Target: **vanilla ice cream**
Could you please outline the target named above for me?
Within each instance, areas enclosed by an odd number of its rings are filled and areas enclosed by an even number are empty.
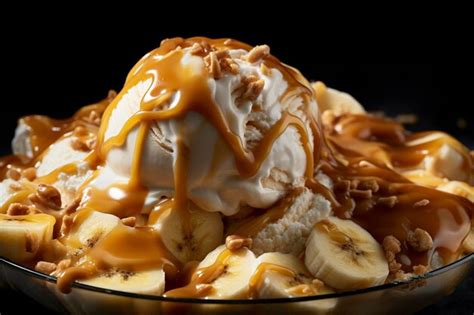
[[[303,185],[305,172],[308,165],[308,158],[301,141],[300,131],[290,125],[275,139],[260,166],[252,176],[242,176],[237,167],[234,153],[215,125],[200,113],[192,110],[176,118],[151,121],[144,136],[144,143],[140,157],[140,181],[150,190],[145,207],[148,209],[163,197],[174,197],[175,191],[173,172],[178,158],[177,142],[180,138],[189,151],[187,170],[187,195],[189,199],[203,209],[228,215],[236,214],[242,205],[265,209],[283,196],[291,188]],[[150,93],[155,86],[161,84],[159,71],[151,75],[140,72],[139,66],[158,58],[157,63],[166,64],[179,53],[179,63],[186,74],[204,81],[212,103],[205,106],[215,106],[221,114],[228,132],[236,136],[246,153],[255,148],[267,133],[286,113],[290,113],[302,122],[309,137],[310,154],[313,154],[313,136],[309,123],[311,117],[307,117],[308,112],[317,116],[317,104],[311,99],[307,104],[305,94],[309,91],[285,78],[281,68],[266,66],[262,58],[249,61],[247,49],[229,49],[226,58],[236,66],[237,71],[227,72],[218,77],[209,76],[205,58],[192,53],[196,46],[190,46],[185,48],[174,49],[164,54],[153,52],[144,57],[130,74],[124,88],[106,114],[108,118],[103,125],[103,143],[118,135],[123,129],[127,122],[139,115],[144,103],[163,96]],[[101,189],[117,180],[131,177],[132,162],[136,149],[138,125],[127,133],[124,143],[111,149],[106,154],[106,165],[97,177],[96,181]],[[149,111],[171,110],[183,101],[182,86],[174,90],[165,91],[170,93],[167,101]],[[264,85],[256,95],[244,96],[249,87],[244,82],[249,79]],[[199,96],[194,95],[195,99],[187,102],[199,101]]]

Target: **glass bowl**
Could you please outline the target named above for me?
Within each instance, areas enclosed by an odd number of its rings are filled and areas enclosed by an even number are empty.
[[[460,282],[467,277],[474,266],[474,253],[455,262],[421,276],[406,281],[387,284],[370,288],[308,297],[249,300],[222,300],[175,298],[136,294],[99,288],[77,283],[74,284],[70,294],[62,294],[56,287],[56,278],[35,271],[21,266],[6,259],[0,258],[0,287],[15,289],[32,298],[44,306],[52,310],[63,313],[82,314],[152,314],[173,314],[240,313],[253,314],[257,313],[272,314],[293,314],[297,313],[312,314],[404,314],[416,311],[436,302],[453,292]]]

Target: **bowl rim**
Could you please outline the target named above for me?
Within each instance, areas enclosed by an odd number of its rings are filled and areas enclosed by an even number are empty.
[[[102,288],[76,282],[72,283],[72,288],[76,288],[112,295],[141,299],[176,303],[219,304],[241,305],[242,304],[292,303],[299,302],[325,300],[336,298],[352,296],[398,287],[406,285],[414,284],[422,280],[431,278],[449,271],[467,263],[474,259],[474,253],[471,253],[451,263],[422,275],[416,276],[404,281],[397,281],[376,286],[360,289],[343,291],[327,294],[299,297],[274,298],[254,299],[211,299],[193,298],[169,297],[141,294]],[[13,262],[7,258],[0,257],[0,264],[17,270],[24,274],[47,282],[56,283],[56,277],[44,274]]]

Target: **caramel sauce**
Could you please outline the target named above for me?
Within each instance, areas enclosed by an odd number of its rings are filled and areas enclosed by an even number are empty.
[[[136,272],[156,268],[163,268],[167,277],[173,279],[177,277],[178,273],[182,266],[176,258],[170,253],[161,240],[159,234],[151,228],[147,227],[130,227],[120,224],[90,249],[85,252],[86,261],[67,269],[58,276],[58,287],[62,292],[66,293],[70,291],[70,287],[74,281],[93,277],[97,275],[102,271],[114,268]],[[83,212],[85,214],[76,216],[75,220],[84,220],[87,216],[87,212]]]
[[[296,273],[292,270],[283,266],[278,265],[273,263],[263,262],[262,264],[261,262],[252,276],[249,281],[249,286],[248,297],[252,299],[256,298],[259,291],[263,283],[265,273],[270,272],[274,272],[287,277],[292,278],[296,277]]]
[[[375,178],[379,187],[378,191],[372,193],[372,197],[365,200],[350,197],[348,192],[335,191],[334,196],[337,201],[334,205],[335,214],[342,218],[347,218],[347,213],[356,222],[366,229],[381,243],[387,235],[393,235],[402,242],[402,251],[399,255],[409,256],[410,264],[402,267],[411,272],[411,267],[418,264],[427,265],[436,249],[447,264],[459,257],[462,241],[469,232],[474,209],[473,204],[464,198],[415,184],[395,171],[392,167],[414,167],[427,155],[432,154],[444,144],[453,140],[443,137],[436,140],[409,146],[409,142],[426,137],[429,133],[408,134],[402,126],[386,119],[365,115],[347,114],[339,117],[331,131],[327,132],[328,146],[334,156],[341,155],[348,165],[324,161],[319,165],[320,169],[332,178],[334,182],[345,180],[360,182]],[[416,252],[407,245],[406,238],[415,228],[421,228],[431,235],[434,245],[432,249],[422,253]],[[379,198],[396,196],[396,203],[392,205],[378,202]],[[466,172],[470,171],[471,157],[465,156]],[[424,199],[428,200],[429,204],[419,207],[415,203]]]

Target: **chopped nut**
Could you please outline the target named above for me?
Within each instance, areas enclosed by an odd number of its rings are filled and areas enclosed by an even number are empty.
[[[379,205],[390,208],[393,208],[398,201],[398,198],[395,196],[392,196],[388,197],[381,197],[377,199],[377,205]]]
[[[133,227],[136,225],[136,217],[132,216],[130,217],[129,217],[121,219],[121,221],[124,225],[128,226]]]
[[[14,215],[12,216],[19,215],[24,215],[28,214],[30,209],[28,206],[20,204],[21,203],[14,203],[10,204],[8,209],[7,212],[8,215]]]
[[[35,270],[42,273],[47,274],[49,275],[57,269],[57,265],[53,263],[44,261],[39,261],[35,266]]]
[[[209,73],[211,74],[214,79],[218,79],[223,76],[222,75],[221,69],[219,61],[215,52],[210,52],[204,59],[208,68]]]
[[[36,170],[33,166],[22,171],[21,173],[23,177],[30,181],[34,181],[32,180],[36,179]]]
[[[44,205],[52,209],[57,210],[61,208],[61,196],[58,190],[54,187],[50,185],[42,184],[41,183],[38,187],[36,195],[38,196],[40,202]]]
[[[354,179],[350,180],[350,188],[353,189],[357,189],[360,183],[360,180],[358,179]]]
[[[75,137],[74,136],[71,140],[71,146],[74,150],[78,151],[82,151],[86,152],[89,151],[89,146],[79,138]]]
[[[428,272],[428,270],[427,266],[421,265],[415,265],[417,266],[413,266],[413,271],[416,275],[420,275],[424,274]]]
[[[6,172],[6,176],[11,179],[16,181],[20,179],[21,178],[21,174],[17,169],[11,168]]]
[[[250,248],[252,244],[252,239],[250,238],[245,238],[241,236],[237,235],[231,235],[226,237],[226,245],[227,249],[232,250],[237,250],[243,247],[247,247]]]
[[[382,244],[385,251],[392,252],[396,254],[398,254],[400,251],[401,253],[401,243],[397,238],[392,235],[390,235],[385,237]]]
[[[239,70],[239,66],[238,65],[233,59],[229,57],[230,58],[224,58],[220,59],[220,63],[221,69],[225,74],[226,72],[236,75],[234,74],[238,74]]]
[[[423,207],[429,204],[431,202],[427,199],[423,199],[414,203],[414,207]]]
[[[88,134],[88,133],[87,129],[83,126],[80,125],[76,127],[73,131],[73,135],[77,137],[84,136]]]
[[[351,183],[349,180],[339,180],[334,186],[334,190],[344,193],[346,193],[349,191]]]
[[[362,181],[358,186],[359,189],[366,190],[370,190],[374,192],[377,192],[379,189],[380,188],[377,181],[374,179],[369,179],[371,180]]]
[[[270,54],[270,49],[268,45],[258,45],[260,46],[256,46],[251,50],[250,50],[246,57],[246,60],[251,63],[254,63],[266,57]]]
[[[399,240],[392,235],[390,235],[385,237],[383,241],[382,246],[384,250],[385,256],[388,262],[390,272],[393,273],[397,272],[401,268],[401,264],[396,261],[396,254],[400,253],[401,251],[401,244]]]
[[[432,248],[433,246],[433,241],[431,235],[426,231],[422,229],[418,228],[416,228],[414,232],[410,232],[407,237],[407,241],[410,246],[416,251],[419,252],[423,252],[428,250]]]
[[[368,199],[372,197],[372,191],[370,190],[350,189],[352,190],[349,190],[349,193],[351,197],[356,198]]]
[[[191,48],[190,52],[192,55],[196,55],[203,56],[206,54],[204,47],[199,43],[194,43],[192,47]]]
[[[251,74],[242,77],[241,80],[243,91],[242,95],[238,98],[241,100],[245,100],[246,99],[251,101],[255,101],[258,97],[262,91],[264,87],[264,82],[263,80],[258,78],[257,76]]]

